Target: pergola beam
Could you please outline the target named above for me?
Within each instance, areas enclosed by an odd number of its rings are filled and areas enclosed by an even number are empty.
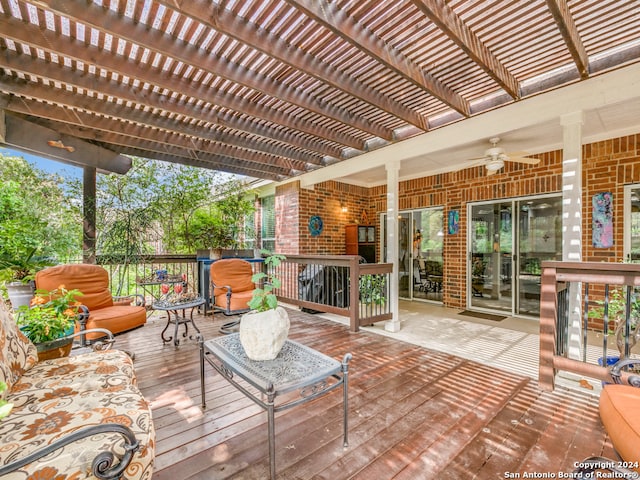
[[[7,113],[5,117],[6,127],[6,143],[20,150],[32,152],[45,157],[82,167],[88,166],[102,171],[123,174],[131,168],[131,159],[115,152],[86,142],[72,136],[64,135],[60,131],[48,128]],[[72,152],[64,148],[51,146],[49,142],[58,142],[62,142],[58,145],[74,148]]]
[[[84,1],[64,0],[40,0],[39,4],[63,16],[68,16],[94,29],[147,49],[164,57],[172,59],[174,63],[181,62],[211,74],[248,87],[255,91],[276,98],[314,113],[387,140],[393,140],[393,131],[327,102],[321,102],[299,89],[292,88],[265,75],[223,58],[210,55],[204,50],[184,42],[168,34],[145,25],[133,22],[125,16],[118,15],[112,11]]]
[[[565,0],[546,0],[548,6],[562,35],[575,63],[582,80],[588,78],[589,74],[589,58],[583,43],[577,30],[575,23],[568,6]]]
[[[520,98],[519,86],[517,80],[476,35],[443,0],[411,0],[415,5],[454,42],[481,68],[492,78],[514,99]]]
[[[448,88],[390,45],[386,44],[372,32],[339,9],[334,4],[324,0],[284,0],[289,4],[301,11],[315,21],[329,29],[335,34],[355,47],[363,51],[393,71],[429,93],[464,116],[470,116],[469,105],[461,96]]]
[[[204,99],[212,105],[240,112],[314,136],[359,150],[365,150],[365,142],[350,135],[287,113],[249,100],[225,93],[221,93],[211,88],[198,87],[183,79],[177,81],[160,68],[155,68],[151,65],[138,63],[122,57],[116,57],[109,52],[98,49],[79,41],[59,36],[52,32],[0,15],[0,29],[5,37],[11,38],[15,42],[23,43],[42,50],[64,56],[87,65],[94,65],[98,68],[130,78],[133,84],[135,79],[148,87],[154,86],[183,95],[194,100]]]

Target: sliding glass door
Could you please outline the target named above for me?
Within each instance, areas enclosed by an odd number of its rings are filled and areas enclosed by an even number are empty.
[[[640,185],[629,185],[625,187],[624,200],[624,257],[626,261],[636,263],[640,262]]]
[[[443,264],[443,208],[432,208],[406,212],[401,212],[398,217],[398,260],[399,264],[398,281],[398,293],[400,298],[407,299],[421,299],[442,302]],[[386,261],[386,234],[384,230],[386,223],[386,215],[382,215],[381,220],[382,230],[382,252]]]
[[[560,260],[562,251],[561,218],[562,207],[561,197],[555,196],[470,205],[470,211],[468,281],[469,286],[468,303],[470,307],[483,309],[503,311],[510,314],[539,315],[541,262],[547,260]]]

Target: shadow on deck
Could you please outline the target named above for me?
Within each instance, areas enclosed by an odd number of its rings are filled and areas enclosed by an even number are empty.
[[[342,448],[341,394],[339,390],[300,407],[281,412],[276,418],[276,465],[279,479],[467,479],[519,478],[508,473],[553,473],[573,471],[574,463],[594,454],[615,457],[598,418],[597,397],[560,389],[550,393],[539,390],[534,380],[456,357],[367,332],[350,333],[346,326],[290,309],[291,329],[289,337],[340,360],[346,352],[351,352],[349,398],[349,448]],[[163,345],[160,334],[167,320],[155,313],[145,327],[118,336],[115,347],[136,352],[135,364],[139,387],[151,404],[157,436],[155,480],[218,479],[263,479],[269,477],[266,413],[232,387],[207,364],[207,411],[200,409],[198,345],[188,339],[176,349],[172,343]],[[230,319],[216,313],[215,319],[195,315],[196,323],[207,339],[218,335],[219,326]]]

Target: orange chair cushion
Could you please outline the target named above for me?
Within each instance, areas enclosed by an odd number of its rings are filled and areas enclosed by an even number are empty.
[[[115,334],[129,330],[140,326],[146,323],[146,311],[144,307],[138,306],[127,306],[117,305],[99,309],[91,310],[86,326],[87,329],[98,328],[103,328],[108,330]],[[91,340],[105,336],[96,332],[95,334],[87,334],[87,338]]]
[[[601,420],[608,434],[615,449],[625,462],[640,462],[640,416],[637,412],[640,408],[640,389],[625,385],[610,384],[604,387],[600,396],[599,408]],[[635,470],[640,471],[640,468]]]
[[[232,293],[232,297],[242,292],[251,292],[255,289],[255,285],[251,280],[253,271],[250,263],[245,260],[237,259],[225,259],[212,262],[210,269],[211,282],[218,287],[227,286],[231,287]],[[215,287],[212,295],[217,298],[219,295],[228,293],[226,289]],[[247,308],[246,306],[241,308]]]
[[[253,291],[235,292],[231,294],[229,310],[232,311],[241,310],[245,310],[249,308],[248,303],[252,297]],[[214,296],[215,306],[219,307],[225,310],[227,309],[227,298],[226,293]]]
[[[77,299],[83,304],[91,310],[105,308],[113,305],[112,295],[109,289],[109,280],[108,273],[102,266],[86,264],[73,264],[69,265],[63,265],[47,268],[38,272],[35,277],[36,289],[53,290],[63,284],[67,290],[76,289],[84,294]]]

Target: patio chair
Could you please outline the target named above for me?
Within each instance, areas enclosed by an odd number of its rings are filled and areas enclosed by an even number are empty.
[[[245,260],[239,259],[223,259],[212,262],[210,269],[210,276],[212,296],[211,300],[214,311],[217,310],[228,316],[241,314],[249,311],[248,303],[252,297],[255,286],[254,282],[252,281],[253,271],[251,264]],[[223,333],[229,333],[231,329],[239,324],[239,320],[223,324],[220,330]]]
[[[63,284],[68,290],[76,289],[84,294],[77,299],[85,308],[87,314],[76,327],[76,331],[101,328],[108,330],[115,334],[136,328],[146,323],[146,310],[144,306],[144,297],[137,295],[121,297],[113,297],[109,287],[109,274],[102,266],[87,264],[68,264],[47,268],[38,272],[35,277],[36,289],[53,290]],[[87,340],[94,340],[100,338],[105,334],[98,332],[91,332],[82,337],[82,344]]]
[[[630,367],[640,365],[640,359],[623,359],[612,366],[610,374],[615,383],[604,385],[600,395],[599,406],[600,418],[614,448],[620,459],[609,459],[602,457],[591,457],[578,463],[579,467],[576,472],[584,476],[573,478],[636,478],[640,472],[640,417],[638,413],[640,405],[640,375],[631,373],[623,380],[623,372]],[[592,472],[611,472],[607,476],[599,477]]]

